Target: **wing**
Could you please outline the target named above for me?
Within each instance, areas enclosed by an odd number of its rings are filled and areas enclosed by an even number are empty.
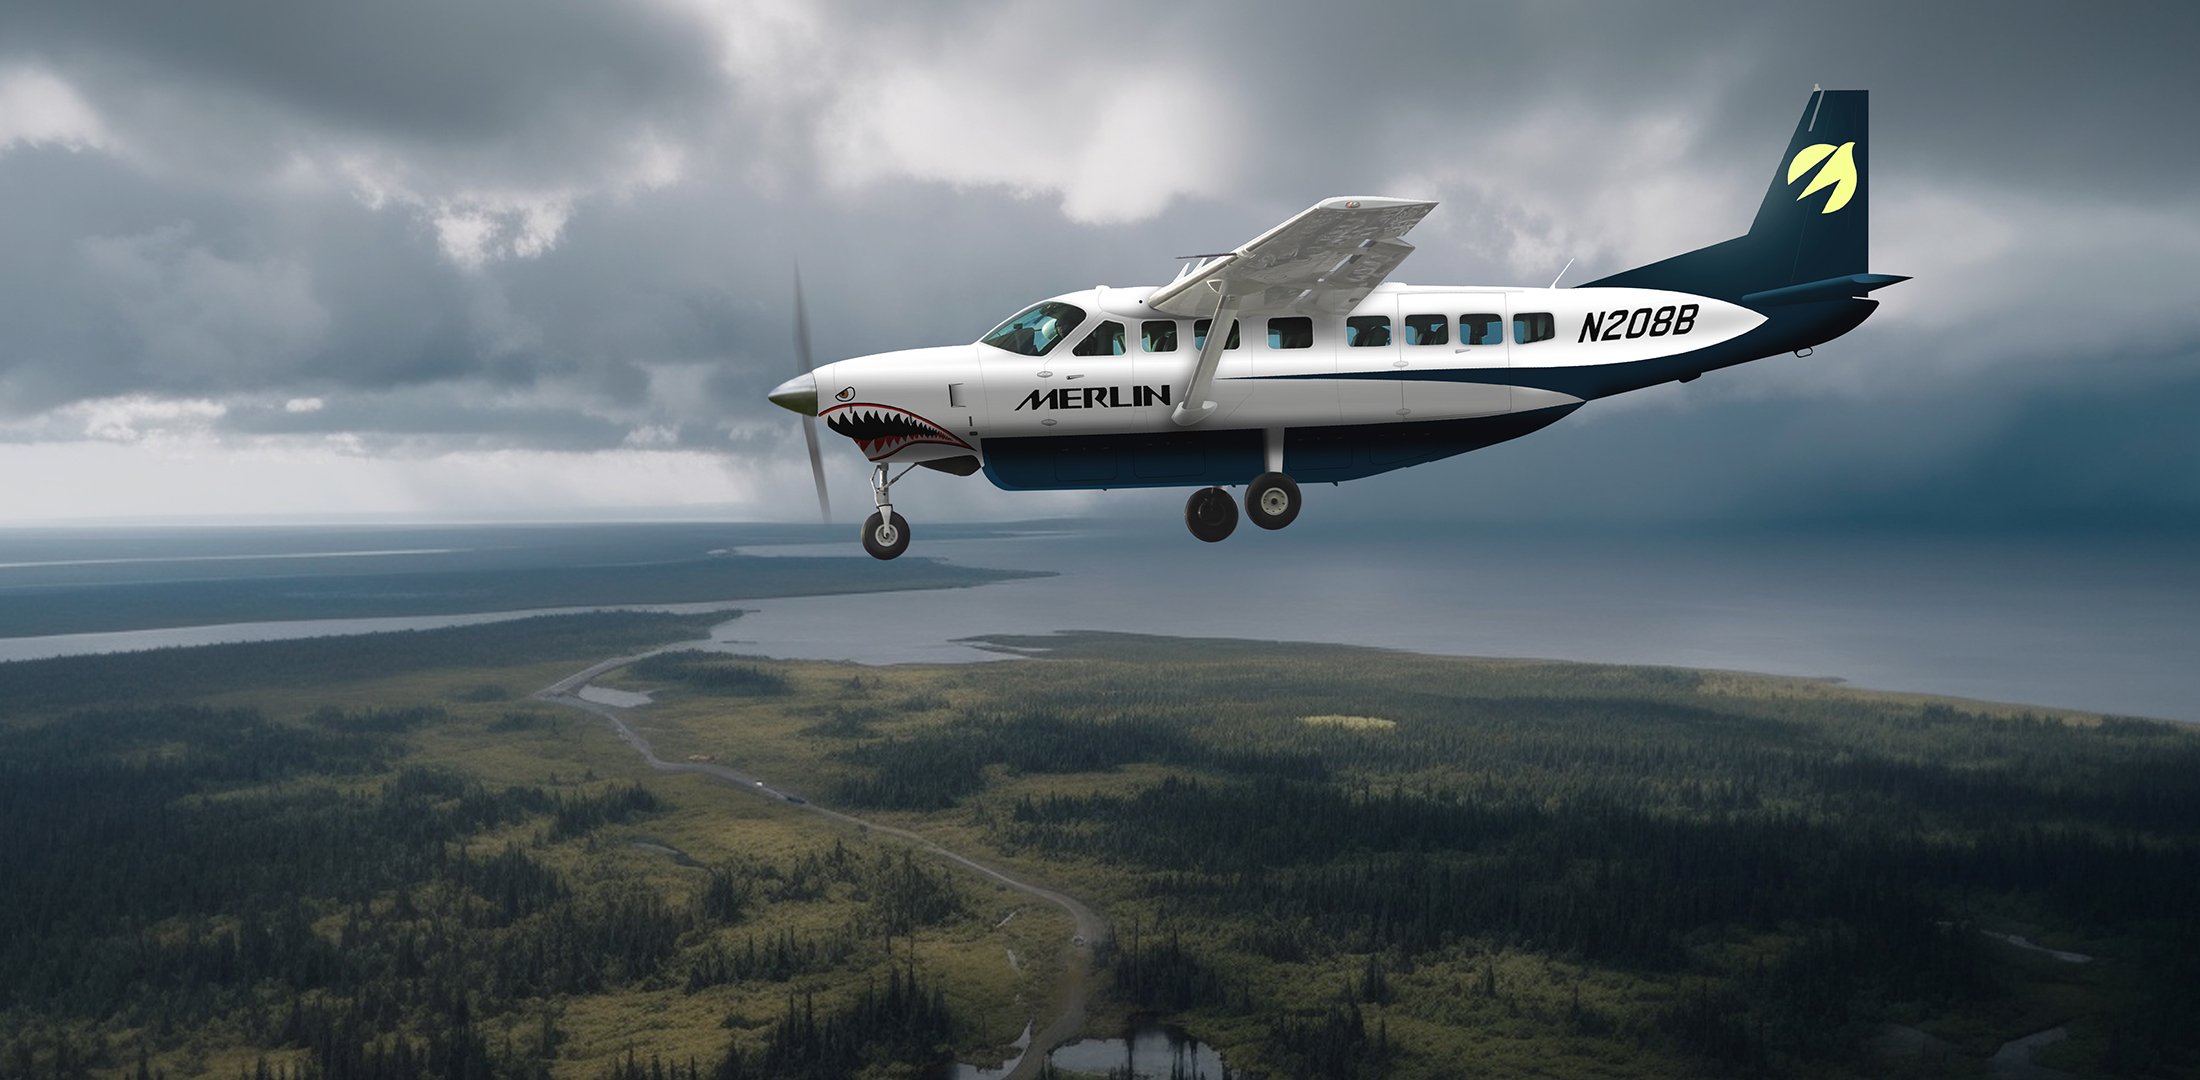
[[[1435,202],[1379,197],[1337,197],[1323,200],[1230,253],[1211,257],[1147,298],[1148,305],[1167,314],[1188,317],[1212,316],[1223,296],[1238,297],[1237,311],[1242,314],[1344,314],[1356,306],[1414,250],[1400,238],[1435,207]]]

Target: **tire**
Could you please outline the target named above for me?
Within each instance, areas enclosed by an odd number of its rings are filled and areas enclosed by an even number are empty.
[[[1187,527],[1197,539],[1210,543],[1218,542],[1230,536],[1237,525],[1238,515],[1235,501],[1220,487],[1208,487],[1194,492],[1187,501],[1185,515]]]
[[[1302,504],[1299,487],[1289,476],[1276,472],[1262,473],[1250,484],[1245,495],[1246,516],[1255,525],[1268,530],[1279,530],[1291,524],[1299,514]]]
[[[885,517],[875,512],[864,521],[861,540],[866,552],[879,560],[892,560],[907,550],[910,542],[909,524],[898,512]]]

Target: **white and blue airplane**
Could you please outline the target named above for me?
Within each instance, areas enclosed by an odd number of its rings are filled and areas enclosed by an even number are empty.
[[[1214,543],[1232,534],[1239,514],[1227,487],[1243,485],[1246,516],[1266,530],[1287,527],[1301,512],[1301,483],[1351,480],[1487,447],[1546,427],[1590,401],[1784,353],[1805,354],[1862,323],[1878,305],[1866,294],[1906,277],[1868,273],[1867,91],[1813,91],[1747,235],[1570,288],[1405,285],[1386,280],[1413,248],[1402,237],[1437,204],[1393,197],[1336,197],[1322,201],[1229,253],[1193,257],[1172,283],[1158,287],[1099,287],[1052,297],[1015,314],[973,343],[866,355],[815,367],[774,389],[768,399],[852,439],[872,463],[875,510],[862,527],[864,549],[884,560],[906,551],[911,530],[891,502],[891,485],[916,465],[961,476],[979,472],[1007,490],[1194,487],[1184,514],[1193,536]],[[827,508],[814,428],[806,429],[822,512]],[[809,368],[798,292],[798,360]]]

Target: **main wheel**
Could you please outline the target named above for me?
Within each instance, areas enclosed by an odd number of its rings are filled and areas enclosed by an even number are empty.
[[[1238,516],[1234,500],[1221,487],[1209,487],[1194,492],[1187,501],[1185,512],[1186,524],[1193,535],[1201,541],[1212,543],[1221,541],[1231,535],[1237,524]]]
[[[1248,488],[1245,497],[1246,514],[1253,524],[1267,530],[1281,529],[1292,523],[1298,515],[1302,505],[1299,487],[1289,476],[1278,472],[1267,472],[1257,477]]]
[[[908,524],[901,514],[895,513],[885,515],[875,512],[864,521],[862,536],[862,544],[867,553],[880,560],[890,560],[896,558],[906,550],[910,542],[910,533]]]

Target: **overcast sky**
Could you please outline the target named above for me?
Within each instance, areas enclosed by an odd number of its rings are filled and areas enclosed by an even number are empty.
[[[1571,257],[1574,283],[1743,232],[1812,84],[1873,91],[1873,271],[1910,275],[1869,323],[1806,359],[1778,358],[1602,403],[1521,442],[1309,495],[1308,516],[1425,516],[1532,522],[2125,523],[2200,518],[2200,142],[2193,134],[2200,5],[2164,4],[1771,4],[873,3],[682,0],[198,0],[7,0],[0,4],[0,524],[89,518],[338,513],[561,516],[667,506],[749,519],[814,516],[798,426],[761,395],[792,372],[790,287],[800,259],[820,359],[970,339],[1030,299],[1092,285],[1164,282],[1178,253],[1226,249],[1328,194],[1375,193],[1439,199],[1400,281],[1542,285]],[[914,521],[1092,512],[1173,518],[1183,493],[1018,494],[927,472],[896,492]],[[850,444],[826,434],[837,505],[854,521],[868,469]]]

